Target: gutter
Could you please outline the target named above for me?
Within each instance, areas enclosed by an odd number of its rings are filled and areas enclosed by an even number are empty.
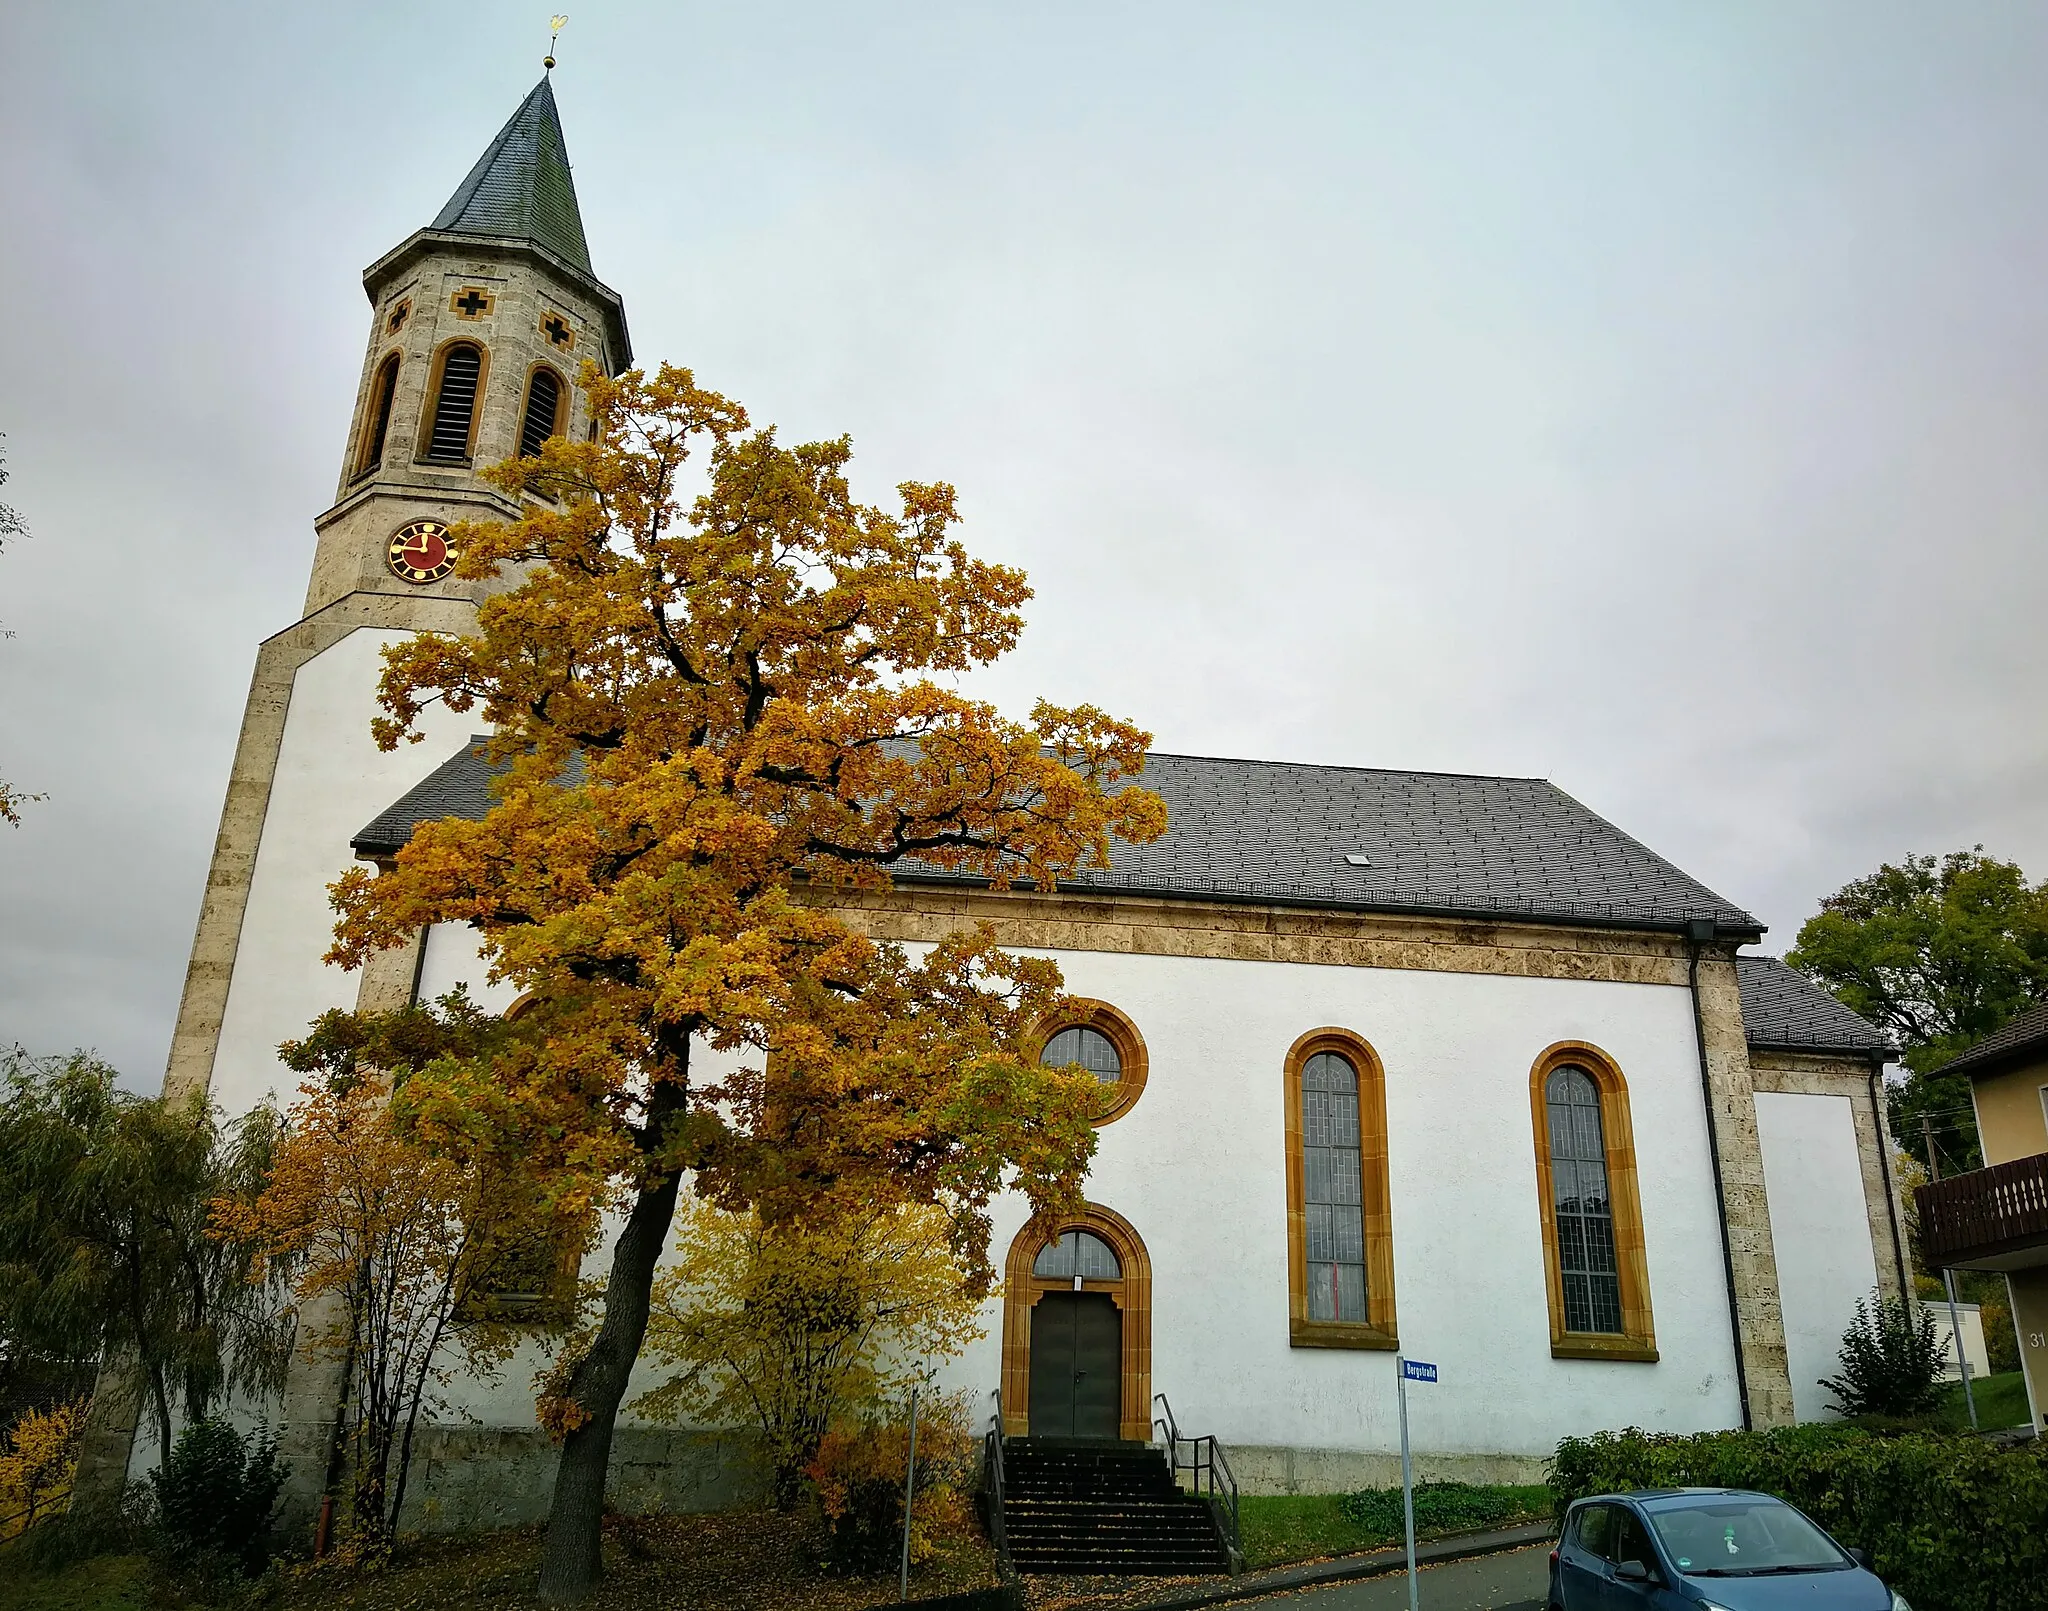
[[[1752,1430],[1753,1423],[1744,1357],[1744,1340],[1738,1303],[1717,1121],[1706,1045],[1699,984],[1699,966],[1703,946],[1716,938],[1716,925],[1713,919],[1693,919],[1686,928],[1689,957],[1688,986],[1691,996],[1696,1046],[1712,1167],[1740,1409],[1742,1430]]]
[[[1887,1219],[1894,1245],[1902,1301],[1911,1304],[1916,1296],[1914,1284],[1910,1277],[1900,1226],[1900,1206],[1896,1195],[1890,1163],[1885,1107],[1880,1092],[1884,1053],[1872,1050],[1870,1057],[1869,1089],[1882,1179],[1885,1194]]]

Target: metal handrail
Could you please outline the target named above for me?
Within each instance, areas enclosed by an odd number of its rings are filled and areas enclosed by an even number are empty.
[[[1153,1402],[1164,1410],[1164,1416],[1153,1420],[1154,1429],[1162,1432],[1176,1483],[1183,1469],[1189,1472],[1192,1492],[1208,1501],[1225,1535],[1225,1542],[1234,1564],[1242,1557],[1238,1485],[1222,1445],[1213,1434],[1190,1437],[1181,1435],[1168,1397],[1160,1392]],[[1189,1450],[1184,1461],[1181,1452],[1183,1445]]]
[[[984,1447],[984,1483],[988,1498],[988,1524],[992,1543],[1001,1572],[1006,1577],[1014,1576],[1007,1544],[1005,1514],[1005,1479],[1003,1463],[1003,1423],[1000,1389],[991,1393],[995,1406]]]

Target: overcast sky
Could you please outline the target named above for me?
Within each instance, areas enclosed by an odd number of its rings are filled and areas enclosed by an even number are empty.
[[[1184,753],[1546,776],[1768,923],[1780,951],[1823,895],[1883,860],[1978,843],[2048,875],[2048,629],[2048,5],[1345,5],[725,5],[572,1],[555,80],[596,271],[624,295],[639,357],[683,362],[793,437],[853,434],[858,488],[877,499],[908,476],[955,482],[980,549],[1026,567],[1038,589],[1024,646],[987,685],[1016,714],[1037,694],[1105,704]],[[159,1081],[255,649],[298,614],[319,513],[332,494],[368,328],[360,269],[430,219],[540,72],[545,12],[495,3],[312,6],[13,0],[0,67],[0,406],[13,503],[34,531],[0,563],[0,775],[51,797],[0,838],[0,1043],[98,1048],[144,1088]]]

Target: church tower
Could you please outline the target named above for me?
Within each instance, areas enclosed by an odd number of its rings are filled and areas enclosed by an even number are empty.
[[[476,469],[537,448],[550,435],[581,433],[588,423],[573,379],[585,358],[614,375],[631,359],[621,299],[593,274],[551,83],[544,77],[501,130],[433,222],[368,267],[363,281],[373,312],[356,406],[333,506],[315,522],[320,539],[304,608],[308,616],[349,595],[388,593],[394,580],[438,597],[469,597],[469,585],[445,579],[450,561],[435,532],[449,520],[509,518],[517,513],[507,496],[479,480]]]
[[[435,218],[364,271],[370,330],[334,502],[314,523],[317,540],[302,618],[260,646],[208,878],[166,1074],[167,1092],[205,1091],[230,1114],[290,1088],[275,1049],[328,1007],[357,1005],[357,979],[322,963],[333,921],[325,889],[350,863],[351,835],[466,737],[470,724],[441,712],[423,744],[384,754],[369,740],[382,647],[420,630],[463,632],[490,586],[455,578],[446,529],[456,521],[516,517],[517,500],[484,482],[478,471],[557,436],[587,432],[590,419],[576,377],[584,359],[615,375],[631,361],[622,299],[594,275],[551,82],[543,77],[499,132]]]

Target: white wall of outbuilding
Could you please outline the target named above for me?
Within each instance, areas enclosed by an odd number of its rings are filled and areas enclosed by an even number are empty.
[[[1820,1377],[1838,1374],[1841,1339],[1859,1300],[1869,1300],[1877,1284],[1876,1259],[1869,1235],[1864,1182],[1851,1098],[1846,1096],[1758,1092],[1755,1097],[1795,1411],[1801,1422],[1833,1416],[1830,1392],[1819,1385]]]

